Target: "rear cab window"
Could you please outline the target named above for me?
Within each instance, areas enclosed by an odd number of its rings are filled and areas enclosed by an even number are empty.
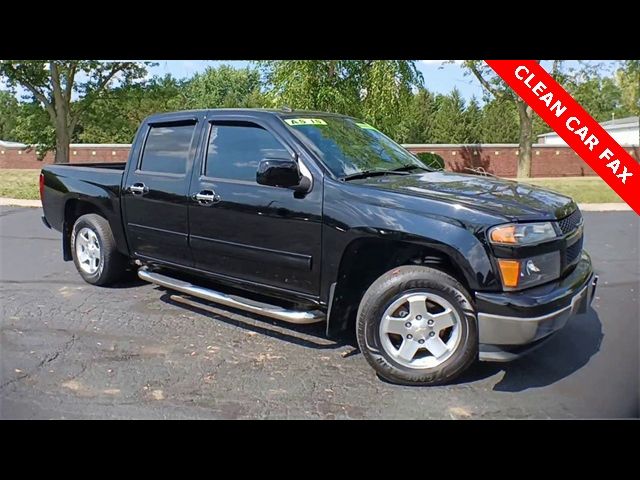
[[[149,128],[139,164],[138,170],[142,172],[181,175],[186,174],[189,155],[196,127],[196,121],[153,124]]]

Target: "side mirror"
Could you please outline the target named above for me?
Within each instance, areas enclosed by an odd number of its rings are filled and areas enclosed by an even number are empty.
[[[288,188],[297,187],[301,185],[303,178],[299,170],[297,162],[293,158],[287,157],[269,157],[261,160],[258,167],[256,175],[256,181],[258,184],[265,185]]]

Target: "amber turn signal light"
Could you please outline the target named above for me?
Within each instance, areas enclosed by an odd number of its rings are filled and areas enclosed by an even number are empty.
[[[498,259],[499,266],[504,287],[508,287],[513,288],[517,287],[519,278],[520,270],[520,261],[514,260]]]

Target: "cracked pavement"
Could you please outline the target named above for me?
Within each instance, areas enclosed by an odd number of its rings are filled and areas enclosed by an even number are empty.
[[[171,299],[173,293],[133,279],[112,288],[92,287],[81,280],[72,262],[62,262],[60,233],[46,229],[40,221],[41,209],[0,207],[0,418],[145,418],[158,419],[217,418],[234,419],[267,418],[357,419],[366,418],[590,418],[637,417],[639,412],[639,303],[638,216],[632,212],[585,213],[586,244],[601,280],[591,311],[573,319],[566,328],[529,356],[509,364],[477,363],[454,384],[429,388],[393,386],[377,378],[349,337],[335,342],[323,336],[324,325],[292,326],[211,305],[204,311]]]

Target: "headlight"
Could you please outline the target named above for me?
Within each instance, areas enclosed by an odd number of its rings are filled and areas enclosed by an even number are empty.
[[[556,238],[557,235],[553,226],[549,221],[542,223],[534,223],[512,224],[496,226],[489,230],[489,238],[492,244],[509,245],[523,245],[535,243]]]
[[[530,287],[551,281],[560,277],[560,251],[552,252],[524,259],[497,259],[502,280],[503,286],[512,289],[521,289]]]

